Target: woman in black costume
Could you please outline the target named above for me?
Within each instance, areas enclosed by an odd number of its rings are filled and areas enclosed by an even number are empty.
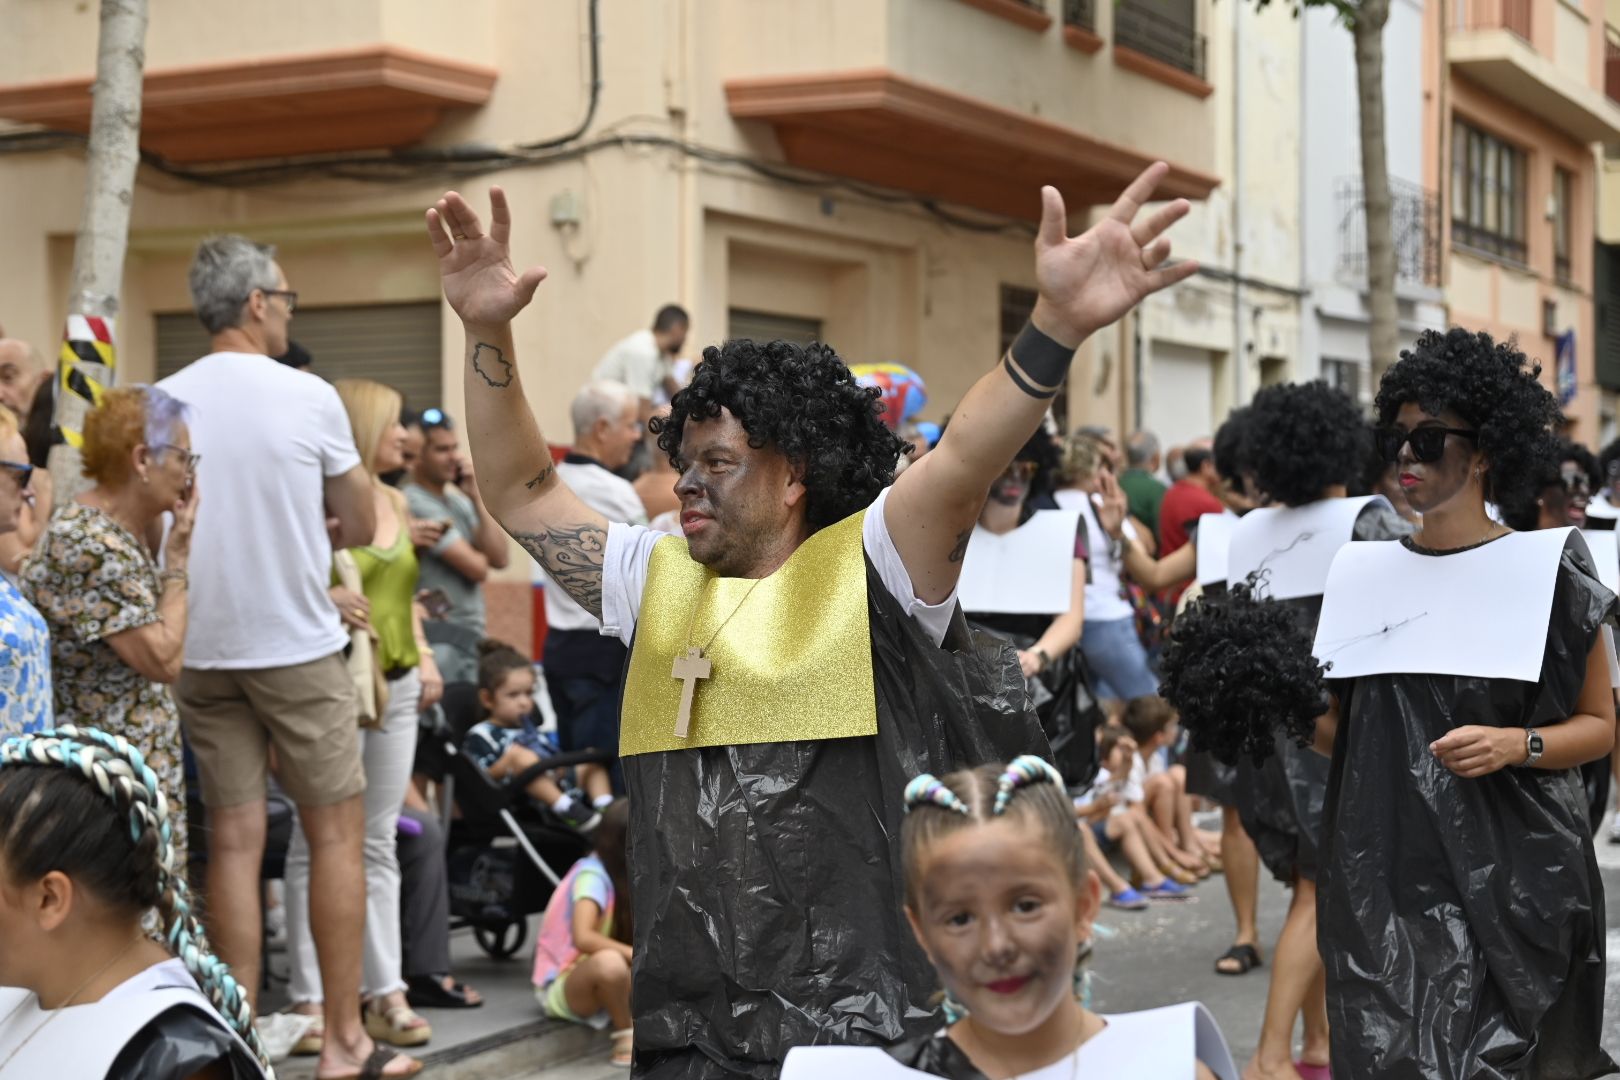
[[[1599,1045],[1604,979],[1604,899],[1576,770],[1609,752],[1614,738],[1614,708],[1601,624],[1614,618],[1615,598],[1598,583],[1584,545],[1571,535],[1558,558],[1539,681],[1422,673],[1424,628],[1416,625],[1389,639],[1387,673],[1332,680],[1336,705],[1318,726],[1318,748],[1333,748],[1319,886],[1319,941],[1326,968],[1334,1071],[1340,1080],[1468,1080],[1514,1077],[1571,1080],[1607,1075],[1616,1067]],[[1463,557],[1491,543],[1525,544],[1536,534],[1514,534],[1488,517],[1485,503],[1511,504],[1522,498],[1549,454],[1557,405],[1533,366],[1514,346],[1456,328],[1424,334],[1385,376],[1378,396],[1379,440],[1424,526],[1404,546],[1434,561]],[[1511,568],[1477,584],[1495,606],[1509,604],[1506,576],[1535,567],[1510,562]],[[1358,584],[1337,571],[1326,604]],[[1481,636],[1508,632],[1506,621],[1481,622]]]

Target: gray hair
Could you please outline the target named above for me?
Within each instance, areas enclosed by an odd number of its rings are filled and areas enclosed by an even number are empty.
[[[616,419],[629,406],[639,403],[637,395],[625,383],[615,380],[597,380],[584,384],[572,401],[570,413],[576,440],[585,437],[600,419]]]
[[[255,289],[274,290],[279,282],[274,262],[275,247],[262,245],[235,234],[207,236],[199,245],[189,272],[189,286],[197,316],[209,333],[216,334],[240,324],[243,305]]]
[[[190,422],[191,412],[189,405],[155,385],[147,384],[137,384],[136,388],[143,393],[146,414],[144,440],[147,446],[172,445],[179,425]]]
[[[1126,448],[1127,464],[1132,467],[1144,467],[1160,454],[1160,443],[1156,435],[1147,430],[1138,430],[1129,437]]]

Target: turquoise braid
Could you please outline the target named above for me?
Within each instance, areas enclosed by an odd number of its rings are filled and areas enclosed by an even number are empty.
[[[904,801],[907,812],[919,806],[930,805],[959,813],[965,816],[971,816],[970,810],[960,798],[932,774],[924,773],[912,779],[908,784],[904,792]]]
[[[1062,777],[1052,765],[1037,755],[1022,755],[1010,762],[999,778],[998,789],[992,812],[992,816],[1001,816],[1015,791],[1031,783],[1050,782],[1061,790],[1065,787]]]
[[[168,800],[155,773],[147,765],[141,752],[121,737],[90,728],[64,726],[53,731],[10,738],[0,744],[0,768],[10,765],[54,765],[79,773],[129,817],[132,842],[138,846],[143,834],[157,837],[155,854],[160,918],[169,950],[184,963],[208,999],[252,1050],[269,1076],[274,1077],[273,1068],[255,1027],[247,997],[225,963],[212,953],[205,933],[191,905],[183,868],[177,867]]]

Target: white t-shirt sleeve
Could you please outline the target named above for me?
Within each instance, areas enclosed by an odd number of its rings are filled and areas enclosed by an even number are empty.
[[[604,556],[602,590],[602,634],[619,638],[626,646],[631,643],[635,631],[642,596],[647,580],[653,546],[667,535],[644,526],[610,522]]]
[[[906,613],[916,619],[936,645],[942,644],[956,604],[956,588],[941,603],[930,605],[917,598],[909,573],[894,543],[886,522],[885,508],[890,489],[886,488],[878,495],[867,512],[863,527],[863,545],[887,591],[900,602]]]
[[[362,463],[355,445],[347,413],[336,390],[323,382],[319,388],[318,409],[319,421],[314,430],[317,450],[321,459],[323,476],[330,478],[344,474]]]

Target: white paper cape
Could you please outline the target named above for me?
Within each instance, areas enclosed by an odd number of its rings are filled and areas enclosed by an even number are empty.
[[[1025,523],[1009,533],[997,535],[976,524],[965,555],[957,595],[963,611],[976,613],[1057,615],[1067,612],[1071,603],[1079,510],[1045,510],[1035,512]]]
[[[1376,500],[1388,504],[1381,495],[1361,497],[1325,499],[1299,507],[1272,507],[1257,509],[1242,517],[1232,537],[1228,568],[1228,582],[1240,582],[1259,569],[1264,571],[1264,581],[1258,591],[1261,596],[1273,599],[1289,599],[1323,595],[1330,567],[1339,549],[1351,540],[1357,518],[1365,507]]]
[[[1201,515],[1198,521],[1196,536],[1196,580],[1199,585],[1225,584],[1228,580],[1229,556],[1232,537],[1241,518],[1230,510],[1221,512]]]

